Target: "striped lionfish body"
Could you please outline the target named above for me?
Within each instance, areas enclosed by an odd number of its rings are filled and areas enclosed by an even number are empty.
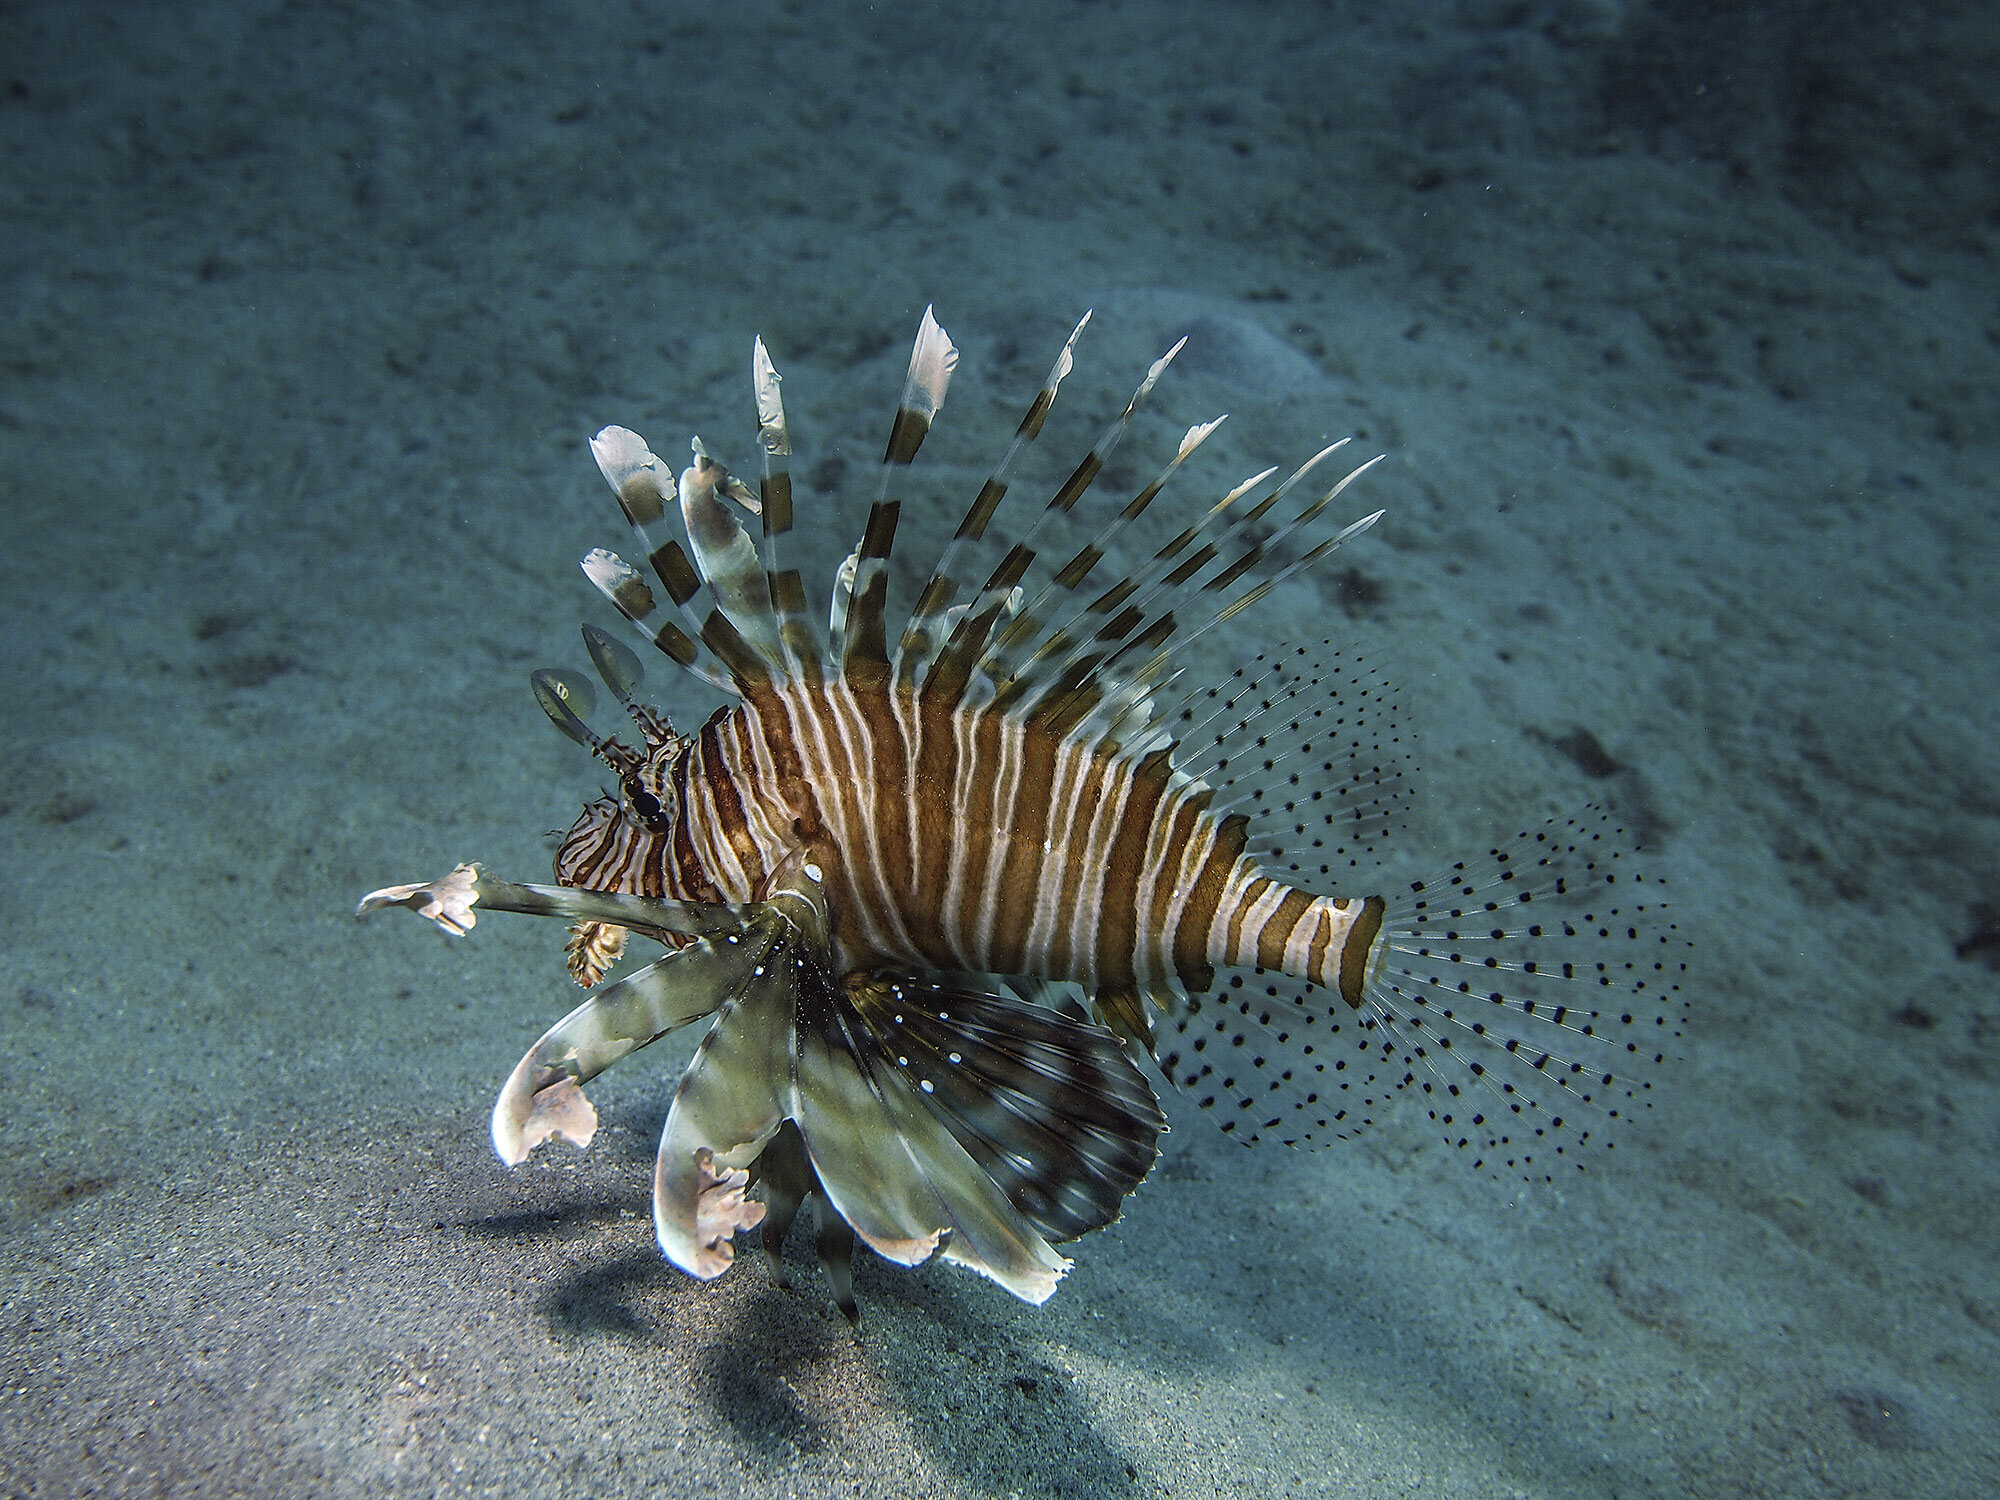
[[[1081,984],[1110,1012],[1110,997],[1171,996],[1209,989],[1217,966],[1280,969],[1358,1001],[1383,902],[1311,895],[1274,880],[1247,851],[1246,817],[1218,811],[1213,788],[1175,771],[1165,750],[1144,755],[1040,731],[1032,720],[926,700],[915,692],[845,683],[771,692],[711,720],[696,738],[669,744],[651,771],[681,815],[652,829],[612,798],[593,805],[561,845],[556,864],[560,884],[688,900],[760,901],[803,856],[818,871],[842,972],[886,966],[1019,976]],[[1111,1013],[1137,1015],[1128,1000]]]
[[[1454,1144],[1535,1175],[1594,1135],[1565,1121],[1578,1105],[1614,1117],[1648,1087],[1625,1070],[1657,1059],[1676,1018],[1682,945],[1602,818],[1548,825],[1396,896],[1310,889],[1368,865],[1407,791],[1392,698],[1368,664],[1328,645],[1264,653],[1220,683],[1187,684],[1185,648],[1375,522],[1381,511],[1320,536],[1322,515],[1373,460],[1314,494],[1303,486],[1339,443],[1273,485],[1270,469],[1233,488],[1124,578],[1104,576],[1106,555],[1217,424],[1192,427],[1167,465],[1073,554],[1044,562],[1045,530],[1078,506],[1178,347],[1159,360],[1085,458],[977,587],[958,575],[966,550],[982,541],[1069,368],[1080,322],[892,643],[885,607],[901,482],[945,396],[957,351],[926,311],[863,538],[841,571],[824,640],[787,547],[794,505],[779,381],[760,340],[753,355],[763,467],[755,492],[696,445],[677,483],[635,432],[607,427],[591,444],[659,587],[614,553],[592,551],[584,571],[649,644],[736,699],[687,737],[638,700],[639,657],[603,631],[585,626],[588,654],[644,740],[635,748],[588,727],[594,691],[581,675],[535,673],[542,708],[619,779],[561,840],[554,886],[513,886],[467,864],[442,880],[373,893],[361,908],[403,903],[462,933],[479,905],[571,919],[571,974],[594,987],[636,931],[665,945],[666,956],[597,990],[522,1059],[493,1112],[496,1149],[513,1163],[553,1134],[587,1144],[596,1120],[580,1086],[622,1055],[696,1019],[714,1018],[678,1087],[655,1168],[655,1221],[663,1251],[697,1277],[727,1269],[736,1231],[759,1226],[774,1254],[803,1201],[819,1203],[821,1257],[850,1316],[852,1237],[907,1265],[941,1252],[1039,1303],[1068,1265],[1051,1247],[1109,1222],[1151,1166],[1163,1122],[1141,1064],[1150,1063],[1245,1139],[1325,1140],[1363,1128],[1387,1093],[1415,1090]],[[663,533],[671,500],[689,543]]]

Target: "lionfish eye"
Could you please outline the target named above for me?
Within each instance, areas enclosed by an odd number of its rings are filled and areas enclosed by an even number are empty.
[[[628,782],[624,788],[631,811],[653,831],[663,830],[666,820],[663,805],[656,796],[635,782]]]

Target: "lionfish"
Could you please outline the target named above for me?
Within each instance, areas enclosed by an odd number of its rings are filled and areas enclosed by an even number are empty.
[[[836,583],[824,640],[788,545],[796,517],[780,381],[761,338],[752,353],[763,472],[754,492],[696,442],[678,482],[636,432],[608,426],[590,444],[659,586],[611,551],[590,551],[582,569],[646,643],[734,699],[688,736],[638,698],[639,656],[599,628],[583,627],[590,659],[643,741],[636,747],[588,727],[595,692],[581,674],[536,672],[539,705],[618,780],[560,840],[553,885],[512,885],[466,863],[439,880],[372,892],[359,911],[400,903],[462,935],[482,908],[567,919],[571,976],[595,992],[538,1040],[507,1081],[491,1115],[494,1147],[510,1166],[554,1135],[586,1146],[597,1116],[580,1088],[618,1059],[686,1025],[710,1023],[678,1083],[657,1154],[653,1217],[664,1256],[699,1279],[728,1269],[736,1232],[758,1228],[782,1280],[782,1243],[800,1207],[816,1204],[819,1254],[839,1305],[853,1319],[852,1240],[903,1266],[942,1255],[1039,1304],[1071,1265],[1054,1247],[1110,1223],[1152,1166],[1165,1125],[1146,1063],[1247,1140],[1324,1141],[1365,1129],[1389,1095],[1414,1091],[1449,1141],[1483,1162],[1541,1176],[1594,1137],[1570,1115],[1618,1117],[1651,1086],[1626,1070],[1661,1060],[1676,1024],[1685,946],[1605,813],[1551,823],[1389,896],[1312,889],[1367,866],[1400,814],[1410,774],[1393,695],[1370,662],[1327,643],[1265,651],[1221,681],[1189,681],[1186,648],[1377,522],[1379,510],[1313,541],[1315,525],[1375,459],[1288,507],[1339,442],[1274,484],[1275,467],[1236,485],[1125,577],[1104,578],[1105,559],[1221,419],[1190,428],[1170,460],[1061,564],[1039,563],[1047,529],[1079,505],[1180,345],[1162,357],[1074,470],[976,588],[962,578],[1071,369],[1079,322],[890,645],[886,604],[901,482],[941,407],[958,353],[927,309],[883,457],[881,492]],[[632,933],[661,944],[665,956],[597,989]],[[690,545],[663,534],[671,499]]]

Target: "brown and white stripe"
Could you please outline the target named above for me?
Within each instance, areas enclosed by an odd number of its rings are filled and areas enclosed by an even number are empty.
[[[599,804],[565,843],[558,870],[564,883],[686,899],[759,900],[802,853],[821,871],[845,969],[895,964],[1074,981],[1093,991],[1138,991],[1161,999],[1209,987],[1216,967],[1262,966],[1341,991],[1355,1005],[1380,903],[1304,894],[1268,877],[1244,850],[1243,818],[1214,813],[1211,789],[1171,769],[1162,753],[1138,758],[1047,735],[1020,719],[966,706],[941,714],[910,692],[840,683],[754,692],[744,706],[716,715],[669,770],[681,816],[670,833],[651,833]]]

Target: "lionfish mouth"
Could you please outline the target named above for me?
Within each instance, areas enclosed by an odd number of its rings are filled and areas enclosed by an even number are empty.
[[[654,1170],[654,1224],[665,1256],[704,1280],[729,1268],[737,1232],[758,1229],[773,1258],[808,1201],[837,1302],[853,1318],[853,1241],[905,1266],[940,1257],[976,1269],[1029,1302],[1045,1301],[1070,1264],[1054,1247],[1110,1223],[1152,1166],[1164,1123],[1144,1061],[1240,1139],[1319,1145],[1364,1130],[1390,1096],[1409,1091],[1474,1163],[1543,1178],[1647,1094],[1633,1068],[1663,1061],[1678,1024],[1686,945],[1608,814],[1552,821],[1389,896],[1341,897],[1307,887],[1378,874],[1413,772],[1393,695],[1369,659],[1332,642],[1264,648],[1221,681],[1194,681],[1185,648],[1375,524],[1380,510],[1333,530],[1329,506],[1379,458],[1279,512],[1339,442],[1272,484],[1273,468],[1239,483],[1125,577],[1107,583],[1099,569],[1221,419],[1191,427],[1159,473],[1060,564],[1043,556],[1180,347],[1160,358],[1036,519],[1009,539],[989,529],[1070,368],[1079,322],[895,636],[884,617],[901,483],[942,403],[958,352],[927,309],[883,460],[882,493],[837,581],[824,634],[787,550],[795,517],[780,380],[760,339],[752,352],[763,476],[754,492],[696,444],[679,482],[636,432],[608,426],[590,444],[657,581],[600,548],[583,571],[648,646],[739,701],[687,738],[638,698],[639,657],[594,626],[583,630],[591,661],[644,739],[640,750],[589,728],[594,689],[570,672],[535,673],[535,696],[556,727],[607,765],[619,782],[562,840],[554,885],[511,885],[468,863],[435,881],[371,892],[358,911],[401,904],[462,936],[481,907],[568,920],[571,976],[593,991],[513,1069],[491,1116],[494,1149],[511,1166],[551,1138],[588,1145],[598,1122],[583,1086],[618,1059],[698,1020],[708,1026],[676,1088]],[[664,955],[603,985],[631,933],[661,943]],[[1003,560],[976,586],[965,557],[998,542]],[[1080,985],[1093,1010],[1049,997]],[[677,508],[688,545],[661,531]]]

